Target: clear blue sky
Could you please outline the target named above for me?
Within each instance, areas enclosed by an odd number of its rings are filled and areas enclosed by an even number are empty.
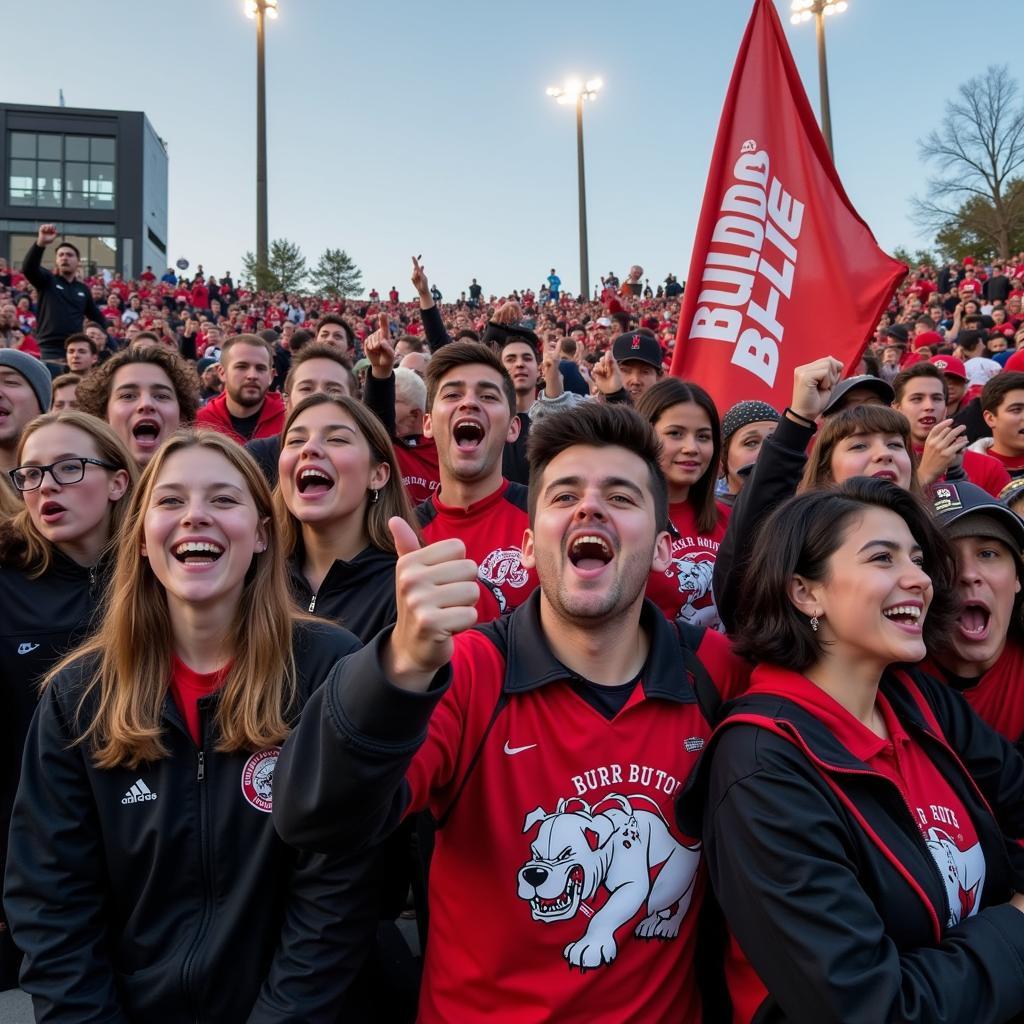
[[[363,270],[365,285],[409,293],[409,255],[422,253],[430,277],[452,299],[476,275],[489,293],[539,285],[553,265],[571,290],[579,287],[574,112],[545,97],[545,88],[572,73],[603,76],[606,90],[585,114],[591,281],[638,261],[654,283],[670,271],[685,276],[724,91],[751,7],[749,0],[558,0],[471,4],[454,0],[379,0],[370,6],[342,0],[280,0],[281,15],[267,33],[270,237],[288,237],[300,245],[311,264],[326,246],[346,248]],[[19,59],[8,64],[1,95],[9,102],[55,104],[61,87],[70,106],[144,110],[169,147],[170,169],[169,256],[203,263],[208,272],[239,271],[241,253],[255,247],[255,27],[242,13],[242,0],[108,1],[52,0],[47,5],[0,0],[0,24],[17,25]],[[826,22],[836,163],[851,199],[884,247],[925,245],[908,218],[909,198],[926,183],[915,142],[935,126],[957,85],[992,63],[1014,62],[1013,41],[1024,39],[1024,4],[1016,0],[968,17],[962,0],[849,0],[849,11]],[[814,109],[818,107],[814,24],[788,26],[788,0],[776,0]]]

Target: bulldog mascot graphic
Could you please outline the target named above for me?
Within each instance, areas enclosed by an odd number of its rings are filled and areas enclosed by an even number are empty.
[[[668,940],[676,937],[691,900],[700,857],[700,843],[688,848],[674,839],[656,803],[646,796],[609,794],[592,806],[579,798],[560,799],[553,814],[539,807],[525,816],[524,834],[540,824],[530,858],[518,873],[518,896],[529,903],[533,919],[548,923],[572,919],[580,912],[590,920],[583,935],[562,951],[569,965],[588,969],[611,963],[617,955],[615,933],[643,908],[645,915],[634,930],[638,938]],[[604,889],[608,898],[596,912],[587,904]]]

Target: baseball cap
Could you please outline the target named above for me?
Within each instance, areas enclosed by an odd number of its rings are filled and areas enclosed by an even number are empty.
[[[633,361],[645,363],[654,367],[659,370],[663,369],[663,354],[660,344],[652,333],[645,329],[641,329],[618,335],[614,340],[612,347],[613,358],[619,363]]]
[[[966,481],[946,482],[930,485],[929,494],[933,514],[941,530],[951,539],[967,537],[991,537],[1002,541],[1011,549],[1020,565],[1024,546],[1024,522],[1007,506],[976,485]]]
[[[909,342],[909,332],[905,325],[901,324],[893,324],[886,328],[883,335],[905,345]]]
[[[914,338],[914,345],[915,349],[925,346],[930,346],[942,344],[944,340],[943,336],[936,331],[925,331]]]
[[[1012,354],[1003,365],[1004,370],[1015,371],[1024,371],[1024,348]]]
[[[1013,479],[999,492],[998,499],[1001,502],[1008,505],[1019,497],[1024,491],[1024,475]]]
[[[218,364],[218,360],[210,357],[205,357],[197,360],[197,372],[201,374],[210,367]]]
[[[987,357],[975,357],[967,360],[964,364],[968,382],[972,385],[984,385],[1004,368],[1000,364]]]
[[[946,375],[954,376],[966,381],[967,375],[963,362],[959,358],[949,355],[935,355],[930,358],[929,362],[936,366]]]
[[[866,388],[875,393],[885,405],[890,405],[894,400],[895,396],[893,388],[885,381],[878,377],[868,374],[853,376],[841,381],[833,390],[830,400],[823,411],[825,415],[839,411],[843,404],[843,400],[848,393],[857,388]]]

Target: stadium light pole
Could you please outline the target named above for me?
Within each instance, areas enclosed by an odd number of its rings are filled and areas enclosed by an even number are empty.
[[[819,82],[822,130],[830,155],[834,158],[828,85],[824,21],[825,17],[844,12],[848,6],[847,0],[791,0],[791,24],[801,24],[815,17],[819,71]]]
[[[265,65],[265,18],[276,19],[278,12],[278,0],[245,0],[244,9],[247,17],[256,21],[257,35],[257,185],[256,250],[257,266],[266,269],[268,261],[267,170]]]
[[[563,87],[548,87],[545,93],[563,105],[575,103],[576,108],[580,250],[580,294],[588,299],[590,294],[589,281],[589,265],[586,212],[583,128],[583,108],[585,100],[594,100],[603,86],[602,78],[593,78],[584,82],[574,78],[566,81]]]

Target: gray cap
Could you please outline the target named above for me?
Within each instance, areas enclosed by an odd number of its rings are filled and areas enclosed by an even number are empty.
[[[45,364],[38,359],[20,350],[7,348],[0,350],[0,367],[8,367],[18,372],[27,380],[37,399],[41,413],[47,412],[51,406],[52,377]]]

